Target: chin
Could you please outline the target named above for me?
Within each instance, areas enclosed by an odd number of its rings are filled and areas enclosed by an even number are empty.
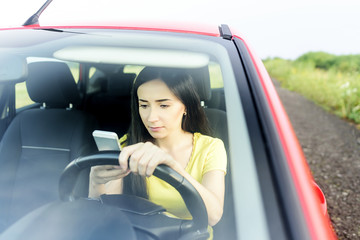
[[[153,132],[149,131],[149,134],[155,139],[161,139],[166,137],[166,134],[157,132]]]

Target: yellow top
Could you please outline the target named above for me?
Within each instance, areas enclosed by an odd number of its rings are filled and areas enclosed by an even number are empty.
[[[200,183],[205,173],[214,170],[220,170],[226,173],[227,161],[227,157],[224,145],[222,140],[197,133],[194,133],[193,140],[193,150],[189,161],[185,169],[190,175]],[[177,217],[183,219],[191,219],[191,215],[187,209],[183,200],[179,193],[170,185],[154,176],[150,176],[147,180],[147,185],[149,197],[149,200],[156,204],[163,206],[168,212]],[[124,135],[120,140],[120,142],[124,142],[128,135]]]

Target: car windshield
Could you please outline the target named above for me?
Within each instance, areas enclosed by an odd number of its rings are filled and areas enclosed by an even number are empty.
[[[45,89],[35,97],[28,94],[30,86],[26,75],[31,73],[25,69],[23,75],[9,79],[0,76],[0,99],[4,99],[9,92],[9,85],[15,85],[15,110],[11,106],[11,102],[0,102],[0,121],[7,121],[8,117],[13,117],[17,114],[35,108],[47,109],[57,107],[72,109],[88,113],[95,117],[97,124],[95,128],[115,132],[121,137],[127,132],[131,121],[130,112],[130,98],[131,88],[139,72],[145,67],[159,67],[181,69],[190,73],[194,80],[201,99],[203,108],[213,114],[208,116],[211,124],[213,116],[220,112],[225,116],[224,120],[212,125],[214,135],[224,141],[232,171],[236,173],[238,188],[232,194],[231,198],[236,199],[240,206],[254,205],[254,209],[235,209],[245,216],[240,222],[247,218],[248,214],[259,217],[259,222],[265,221],[254,157],[246,122],[238,84],[235,76],[239,70],[233,68],[234,64],[229,48],[236,53],[235,48],[218,37],[188,33],[174,32],[142,31],[111,29],[82,29],[78,28],[44,29],[16,29],[5,31],[0,31],[0,55],[5,56],[1,62],[7,62],[6,57],[15,58],[25,62],[25,68],[34,63],[65,63],[70,71],[76,85],[79,96],[68,105],[64,106],[56,99],[58,95],[52,94],[50,103],[44,100],[51,87],[45,79],[38,82]],[[53,136],[39,130],[31,133],[33,138],[46,138],[45,142],[57,142],[53,139],[61,139],[63,136]],[[39,177],[39,181],[46,181],[43,173],[39,172],[34,175],[26,174],[30,179],[24,180],[32,183],[32,178]],[[59,168],[58,175],[67,164],[57,162],[48,168]],[[266,228],[260,223],[253,231],[262,231],[266,234]],[[39,67],[36,74],[40,80],[42,73],[46,69]],[[22,154],[29,152],[30,147],[23,143]],[[1,127],[0,133],[2,139],[6,127]],[[53,72],[52,76],[61,76],[62,72]],[[68,90],[58,96],[70,94]],[[62,85],[61,77],[56,84]],[[69,139],[69,144],[78,144]],[[64,150],[60,154],[70,154]],[[80,123],[76,128],[84,127]],[[247,197],[241,197],[246,192]]]

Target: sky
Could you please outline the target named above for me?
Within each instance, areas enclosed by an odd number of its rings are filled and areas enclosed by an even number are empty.
[[[211,25],[228,24],[233,32],[238,33],[248,41],[258,55],[263,59],[270,57],[279,57],[289,59],[294,59],[310,51],[323,51],[337,55],[348,54],[360,54],[360,0],[250,0],[246,1],[240,0],[190,0],[174,1],[166,0],[133,0],[129,1],[115,0],[53,0],[49,7],[45,10],[40,18],[40,25],[51,25],[55,23],[61,23],[91,20],[125,21],[170,21]],[[0,0],[0,27],[20,26],[34,13],[42,6],[45,0]]]

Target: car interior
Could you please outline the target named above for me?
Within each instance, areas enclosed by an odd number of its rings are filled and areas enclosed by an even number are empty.
[[[7,216],[1,218],[1,227],[12,223],[31,210],[51,201],[58,199],[57,183],[62,171],[69,162],[78,156],[88,154],[94,150],[95,146],[90,136],[97,120],[91,115],[83,111],[78,110],[77,107],[81,100],[77,86],[67,65],[60,62],[37,62],[28,65],[28,77],[26,81],[28,92],[32,100],[41,106],[29,109],[18,114],[11,123],[3,137],[0,151],[1,165],[1,200],[1,216]],[[86,189],[86,181],[83,186],[78,189]],[[28,204],[23,204],[25,199]]]
[[[82,62],[77,65],[78,81],[74,80],[74,66],[72,62],[49,60],[40,60],[26,63],[28,71],[25,83],[29,96],[34,103],[19,110],[7,128],[1,140],[0,149],[0,188],[4,189],[0,193],[0,232],[31,211],[50,202],[59,200],[58,191],[58,183],[63,170],[69,162],[76,158],[97,152],[96,146],[91,134],[96,129],[116,132],[120,137],[127,132],[131,120],[130,111],[130,99],[131,87],[138,73],[144,66]],[[213,132],[213,136],[222,139],[227,149],[229,149],[226,111],[224,93],[222,88],[212,88],[209,72],[209,66],[204,67],[183,69],[191,75],[194,80],[206,114]],[[223,235],[235,237],[235,220],[232,201],[231,187],[231,174],[230,163],[228,163],[228,171],[226,177],[226,192],[223,218],[214,228],[214,239],[221,239]],[[73,193],[74,198],[87,197],[89,169],[82,171]]]

